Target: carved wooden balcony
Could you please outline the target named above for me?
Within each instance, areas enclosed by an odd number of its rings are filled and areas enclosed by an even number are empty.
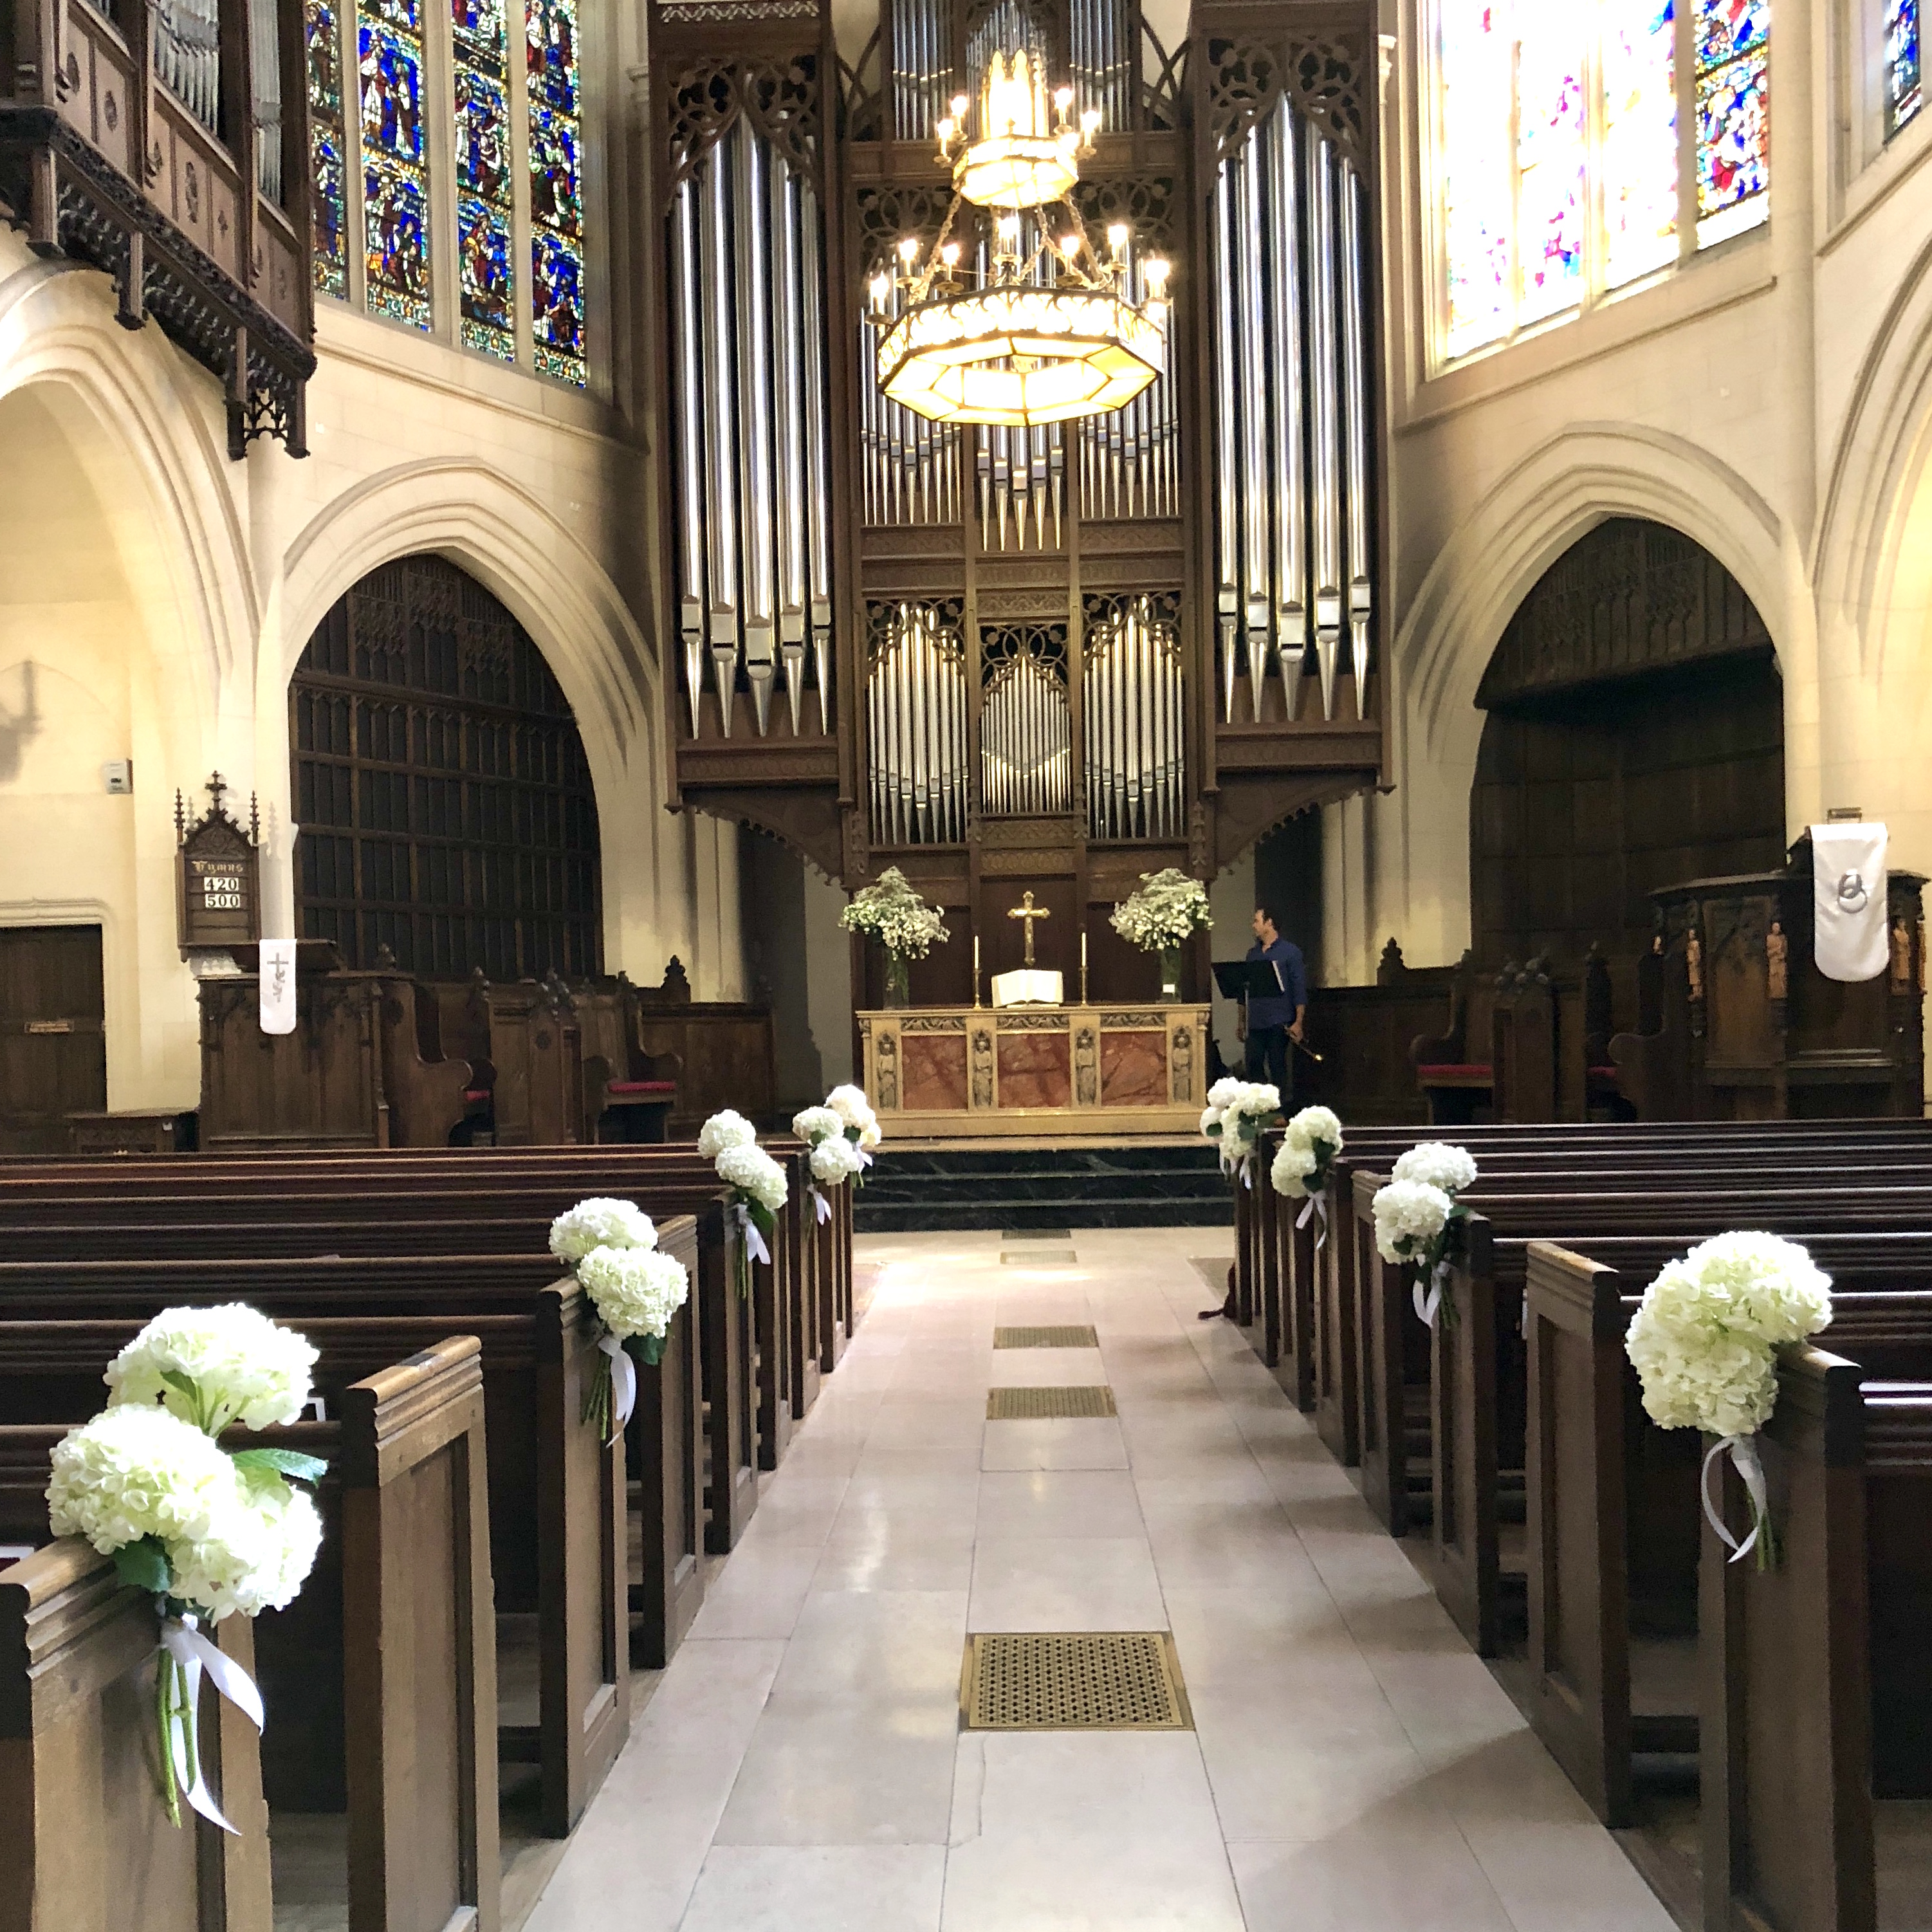
[[[305,454],[304,387],[314,367],[307,200],[308,127],[301,0],[113,0],[107,12],[78,0],[4,0],[8,33],[0,48],[0,200],[36,252],[88,262],[114,279],[121,323],[138,328],[150,317],[225,385],[230,454],[238,459],[256,435],[280,437],[292,455]]]

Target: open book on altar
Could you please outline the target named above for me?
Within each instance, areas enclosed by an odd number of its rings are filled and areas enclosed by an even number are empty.
[[[990,982],[992,1005],[997,1009],[1020,1004],[1064,1005],[1064,976],[1059,970],[1022,968],[993,976]]]

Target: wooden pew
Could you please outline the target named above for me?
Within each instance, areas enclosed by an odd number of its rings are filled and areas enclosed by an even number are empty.
[[[146,1224],[190,1216],[205,1226],[211,1198],[219,1196],[224,1217],[235,1228],[296,1214],[311,1226],[326,1213],[344,1224],[325,1252],[346,1253],[376,1244],[390,1250],[462,1252],[470,1245],[462,1226],[469,1218],[520,1220],[529,1231],[518,1246],[530,1257],[544,1251],[550,1220],[590,1193],[628,1195],[656,1216],[688,1214],[697,1216],[698,1267],[692,1271],[692,1294],[702,1352],[711,1478],[707,1486],[706,1548],[718,1554],[733,1548],[756,1507],[760,1457],[754,1305],[735,1293],[720,1186],[710,1165],[692,1151],[638,1149],[573,1154],[385,1156],[370,1163],[330,1161],[145,1163],[130,1188],[116,1185],[127,1170],[96,1163],[0,1170],[0,1231],[37,1222],[73,1226],[78,1203],[94,1213],[122,1201]],[[213,1244],[235,1252],[233,1234],[214,1232]],[[100,1252],[91,1240],[67,1252]]]
[[[68,1420],[98,1404],[100,1364],[113,1352],[102,1333],[122,1322],[122,1340],[160,1307],[247,1295],[262,1312],[296,1323],[323,1353],[316,1383],[326,1396],[460,1324],[480,1337],[497,1612],[534,1613],[537,1619],[540,1721],[536,1735],[506,1737],[506,1748],[539,1764],[543,1828],[560,1837],[572,1827],[627,1736],[629,1716],[628,1559],[622,1444],[604,1447],[580,1418],[584,1387],[598,1360],[589,1302],[572,1280],[544,1282],[555,1265],[468,1257],[407,1266],[377,1262],[11,1264],[0,1286],[0,1414],[25,1420]],[[703,1586],[694,1551],[666,1576],[650,1560],[692,1520],[700,1466],[694,1406],[687,1395],[654,1413],[660,1452],[640,1471],[646,1569],[656,1589],[644,1598],[645,1660],[660,1661],[656,1633],[673,1644],[694,1613]],[[674,1322],[665,1370],[643,1372],[640,1383],[688,1385],[692,1346],[683,1312]],[[72,1321],[21,1319],[28,1306],[61,1306]],[[681,1441],[664,1443],[671,1423],[686,1431]],[[649,1452],[641,1425],[632,1435]]]
[[[1925,1526],[1932,1511],[1932,1380],[1883,1381],[1834,1353],[1798,1347],[1781,1352],[1777,1409],[1758,1437],[1781,1549],[1774,1568],[1727,1564],[1715,1538],[1706,1538],[1700,1575],[1701,1815],[1706,1927],[1772,1928],[1772,1932],[1863,1932],[1924,1922],[1924,1876],[1929,1844],[1923,1802],[1931,1796],[1932,1672],[1924,1638],[1932,1606]],[[1733,1521],[1742,1520],[1742,1486],[1726,1462],[1726,1504]],[[1888,1899],[1891,1878],[1906,1895]]]
[[[0,1783],[10,1820],[44,1819],[19,1924],[37,1928],[140,1924],[266,1932],[271,1924],[269,1811],[279,1780],[312,1796],[317,1780],[339,1786],[346,1809],[351,1922],[360,1932],[404,1932],[460,1922],[488,1932],[500,1926],[494,1636],[484,1473],[482,1359],[476,1338],[446,1339],[342,1390],[340,1420],[234,1440],[276,1442],[329,1457],[321,1500],[328,1532],[316,1574],[289,1610],[218,1625],[221,1646],[259,1677],[270,1716],[266,1736],[205,1688],[202,1706],[205,1757],[237,1838],[194,1821],[177,1833],[152,1788],[152,1699],[140,1682],[155,1636],[152,1604],[116,1585],[111,1564],[74,1539],[52,1543],[0,1576],[0,1655],[25,1660],[27,1678],[0,1700],[8,1732],[26,1748],[0,1754]],[[46,1457],[63,1427],[0,1430],[0,1500],[7,1533],[44,1540]],[[127,1888],[170,1880],[185,1886],[189,1910],[130,1896]],[[123,1726],[129,1734],[118,1749],[105,1740]]]
[[[488,987],[491,1062],[495,1070],[492,1102],[496,1144],[502,1148],[576,1144],[586,1138],[580,1032],[573,996],[554,971],[544,981],[526,980]]]
[[[383,1092],[388,1108],[388,1145],[400,1148],[446,1148],[455,1128],[466,1117],[474,1076],[470,1061],[446,1058],[442,1052],[440,1009],[429,990],[414,979],[382,967],[382,948],[379,948],[378,1026]]]
[[[607,1126],[622,1129],[610,1138],[628,1144],[662,1144],[667,1140],[668,1121],[676,1108],[680,1061],[675,1054],[648,1056],[637,1049],[632,990],[622,977],[604,987],[586,980],[572,988],[580,1032],[584,1140],[594,1143],[605,1140]]]
[[[1692,1432],[1658,1430],[1642,1413],[1639,1382],[1623,1350],[1629,1320],[1670,1244],[1640,1237],[1594,1240],[1588,1256],[1548,1241],[1532,1243],[1528,1254],[1528,1604],[1530,1715],[1539,1734],[1600,1816],[1614,1826],[1632,1822],[1634,1753],[1695,1749],[1695,1721],[1684,1712],[1638,1712],[1634,1645],[1689,1636],[1696,1629],[1700,1514],[1696,1491],[1702,1445]],[[1807,1247],[1835,1276],[1831,1337],[1837,1350],[1858,1358],[1868,1372],[1892,1376],[1923,1366],[1932,1342],[1932,1293],[1923,1286],[1881,1287],[1885,1282],[1922,1282],[1923,1237],[1842,1234],[1808,1238]]]

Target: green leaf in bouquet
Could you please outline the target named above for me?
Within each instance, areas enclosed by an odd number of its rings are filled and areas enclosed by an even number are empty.
[[[113,1553],[113,1562],[122,1583],[152,1595],[165,1595],[172,1580],[171,1564],[165,1548],[159,1540],[149,1535],[122,1546]]]
[[[635,1338],[638,1353],[644,1366],[656,1367],[662,1363],[666,1350],[668,1337],[663,1335],[642,1334]]]
[[[234,1452],[232,1459],[237,1468],[251,1480],[257,1472],[310,1484],[320,1481],[328,1467],[325,1460],[290,1449],[262,1446]]]
[[[770,1237],[776,1230],[776,1218],[772,1211],[756,1199],[752,1199],[748,1204],[752,1220],[762,1235]]]

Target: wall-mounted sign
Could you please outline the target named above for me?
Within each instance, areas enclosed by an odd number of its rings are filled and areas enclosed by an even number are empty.
[[[250,944],[260,939],[259,817],[252,795],[247,828],[229,814],[223,802],[227,788],[218,772],[207,782],[212,802],[204,815],[190,821],[182,794],[176,793],[176,812],[178,842],[178,926],[179,944],[182,953]]]

